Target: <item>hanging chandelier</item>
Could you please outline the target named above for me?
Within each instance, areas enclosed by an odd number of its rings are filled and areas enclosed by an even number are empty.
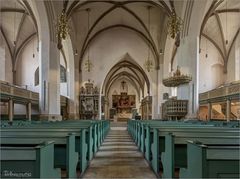
[[[148,56],[146,61],[145,61],[144,65],[147,71],[150,72],[153,68],[153,63],[151,59],[150,58],[150,43],[148,43]],[[150,12],[151,6],[149,6],[147,7],[148,11],[148,26],[149,34],[151,30],[150,29]]]
[[[86,71],[89,72],[90,72],[93,66],[93,65],[89,59],[89,57],[84,64],[85,68]]]
[[[70,28],[69,27],[67,17],[66,12],[63,10],[61,14],[58,19],[56,27],[57,35],[57,36],[59,39],[60,40],[65,40],[67,36],[69,33]]]
[[[167,27],[168,33],[171,37],[172,38],[174,39],[177,35],[178,34],[180,34],[180,32],[182,29],[183,24],[183,20],[178,16],[177,15],[174,9],[173,9],[170,17],[169,18],[168,22],[167,23]]]
[[[144,65],[147,71],[150,72],[153,68],[153,64],[151,60],[149,59],[147,60],[146,60]]]
[[[192,82],[192,77],[190,75],[186,75],[181,73],[180,68],[178,65],[176,71],[173,75],[173,76],[168,77],[163,79],[162,81],[164,85],[164,86],[169,87],[177,87],[177,86],[189,83],[191,80]]]
[[[90,72],[93,66],[93,65],[90,60],[89,55],[89,46],[88,48],[87,55],[87,59],[85,63],[84,62],[85,70],[88,72]],[[86,9],[86,10],[88,13],[88,32],[89,30],[89,26],[90,22],[89,24],[90,20],[90,8]]]

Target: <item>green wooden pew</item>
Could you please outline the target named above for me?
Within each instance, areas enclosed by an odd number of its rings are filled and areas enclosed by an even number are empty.
[[[106,135],[109,129],[109,122],[105,121],[96,121],[98,122],[88,121],[81,122],[77,121],[72,122],[67,121],[69,122],[48,122],[40,123],[40,122],[28,125],[20,126],[17,127],[13,126],[9,126],[7,131],[11,132],[11,130],[15,130],[13,131],[24,129],[34,130],[38,130],[40,133],[39,129],[47,129],[52,130],[59,129],[59,130],[68,129],[70,133],[71,132],[79,132],[79,129],[85,129],[85,127],[87,131],[87,135],[88,151],[88,160],[90,161],[93,157],[93,155],[98,149]],[[102,124],[105,123],[105,126]]]
[[[214,129],[219,128],[221,133],[215,134],[215,137],[220,137],[224,129],[229,131],[226,131],[228,136],[235,140],[234,143],[230,138],[229,143],[233,143],[237,144],[239,140],[239,126],[237,122],[231,123],[218,122],[192,121],[161,121],[157,120],[153,121],[138,121],[128,120],[128,130],[139,147],[142,152],[145,153],[145,157],[149,162],[156,173],[159,174],[160,160],[161,153],[167,150],[168,152],[168,157],[164,157],[169,159],[169,155],[171,160],[163,160],[165,171],[164,175],[167,177],[173,177],[174,167],[173,162],[174,164],[174,155],[169,154],[173,150],[165,149],[165,145],[167,145],[165,140],[165,136],[170,132],[175,132],[174,136],[185,132],[193,127],[193,130],[199,129],[201,131],[202,129],[204,133],[209,132],[207,128],[211,127]],[[175,151],[181,155],[186,156],[186,141],[183,146],[179,145],[181,147]],[[186,157],[182,160],[177,158],[177,165],[181,160],[183,165],[186,161]],[[172,145],[168,141],[168,145]],[[213,140],[212,138],[207,140]],[[209,133],[205,135],[210,135]],[[161,156],[167,155],[165,154]]]
[[[59,122],[39,121],[31,121],[33,122],[25,121],[14,121],[14,123],[10,125],[7,123],[3,125],[1,124],[1,135],[3,132],[5,136],[12,137],[12,141],[16,142],[17,139],[13,137],[16,135],[20,138],[26,138],[26,135],[31,136],[32,140],[34,140],[33,137],[34,136],[36,141],[43,140],[43,141],[47,140],[54,135],[60,135],[58,136],[66,135],[72,132],[76,133],[75,136],[75,150],[79,153],[80,159],[79,157],[80,168],[83,173],[88,164],[96,152],[106,136],[109,130],[110,126],[110,122],[105,120],[100,120],[102,121],[97,120],[93,121],[94,120],[87,120],[81,121],[63,121]],[[58,162],[60,161],[66,161],[66,168],[68,167],[67,171],[68,173],[67,175],[70,177],[76,174],[76,167],[72,167],[75,163],[73,159],[71,164],[65,160],[68,160],[62,154],[66,147],[66,146],[61,148],[58,146],[60,148],[55,148],[55,158],[56,158],[55,162],[56,166],[61,166],[61,168],[64,168],[64,162]],[[83,135],[88,135],[84,137],[86,145],[80,145],[81,141]],[[86,150],[87,152],[87,158],[82,153]],[[84,129],[85,133],[81,135],[81,133]],[[67,145],[68,147],[73,146],[71,145]],[[55,137],[53,140],[57,140],[59,142]],[[22,142],[27,140],[23,139]],[[73,155],[67,155],[70,156],[75,156]]]
[[[54,153],[55,157],[54,160],[56,166],[63,169],[67,169],[67,176],[71,176],[76,174],[76,163],[79,162],[81,172],[83,173],[87,167],[88,164],[87,157],[86,131],[83,128],[80,135],[73,134],[69,135],[68,131],[47,131],[49,130],[41,131],[33,131],[27,130],[23,131],[19,130],[10,132],[1,130],[1,143],[11,145],[9,144],[15,145],[17,144],[22,146],[42,142],[49,140],[55,141],[54,149]]]
[[[170,133],[165,135],[165,150],[161,155],[161,161],[163,168],[163,178],[174,178],[175,168],[182,168],[187,166],[187,142],[188,140],[197,141],[201,142],[207,145],[219,145],[240,146],[240,137],[237,132],[231,136],[231,133],[229,136],[229,131],[224,131],[224,130],[212,133],[211,131],[208,132],[200,130],[194,130],[192,131],[188,131],[179,133],[179,132],[174,134]]]
[[[144,154],[146,159],[149,160],[150,156],[150,153],[151,145],[153,142],[153,135],[154,129],[161,128],[161,129],[168,128],[172,128],[172,129],[184,127],[194,127],[199,128],[214,127],[211,125],[205,125],[197,124],[193,124],[187,123],[189,124],[183,123],[179,123],[173,123],[157,125],[146,125],[143,127],[143,131],[139,137],[141,141],[141,143],[139,147]]]
[[[61,178],[61,173],[60,169],[54,168],[54,154],[53,156],[54,148],[54,143],[52,142],[46,142],[43,144],[38,144],[34,146],[24,147],[16,147],[2,146],[0,147],[1,153],[1,178]]]
[[[82,171],[84,171],[90,161],[89,156],[90,158],[89,151],[89,140],[86,139],[86,130],[85,128],[79,129],[80,128],[74,129],[70,129],[72,128],[67,129],[61,128],[62,129],[56,128],[34,128],[30,127],[32,128],[11,128],[5,129],[7,128],[1,129],[1,134],[4,134],[4,136],[8,136],[27,135],[34,135],[38,134],[41,135],[45,134],[46,139],[48,136],[57,135],[67,135],[70,133],[75,133],[75,140],[76,152],[78,152],[80,157],[79,161],[85,162],[84,163],[81,168],[82,168]],[[83,143],[87,145],[81,145],[81,141],[84,140],[84,142]],[[85,150],[87,154],[85,157]],[[86,160],[87,162],[84,161]]]
[[[198,143],[195,143],[191,141],[189,141],[187,145],[187,167],[185,168],[181,168],[180,171],[180,178],[240,178],[240,169],[239,162],[240,164],[239,153],[240,147],[238,146],[214,146],[210,145],[210,146]]]
[[[189,125],[195,125],[193,124],[202,125],[209,125],[223,127],[239,128],[240,124],[240,122],[238,121],[232,121],[228,122],[224,121],[202,121],[196,120],[178,121],[173,121],[155,120],[128,120],[128,130],[137,144],[139,145],[140,141],[139,140],[140,133],[142,133],[142,129],[139,129],[144,125],[150,125],[154,126],[170,124]]]
[[[87,134],[88,138],[87,138],[89,145],[89,147],[88,156],[90,160],[92,159],[94,152],[95,154],[106,136],[110,128],[109,121],[105,120],[97,120],[93,121],[93,120],[77,120],[73,121],[64,121],[58,122],[40,121],[36,121],[29,124],[27,121],[26,125],[21,125],[17,127],[24,128],[24,127],[28,128],[30,127],[35,128],[43,128],[41,127],[52,128],[90,128],[88,129],[87,130]],[[7,126],[10,127],[11,128],[16,126]],[[22,122],[25,123],[25,122],[26,121]],[[5,129],[6,127],[6,126],[4,127]]]
[[[197,133],[201,134],[202,137],[215,136],[215,138],[219,136],[223,136],[223,134],[232,138],[230,139],[235,139],[234,143],[237,143],[239,138],[239,130],[236,128],[213,127],[209,127],[191,126],[181,126],[175,127],[177,126],[161,126],[163,127],[154,128],[153,136],[152,140],[151,138],[152,143],[150,143],[151,148],[149,158],[149,162],[151,162],[152,167],[155,172],[159,174],[160,164],[160,159],[162,152],[166,151],[165,143],[166,139],[165,138],[167,134],[171,133],[176,136],[181,135],[184,133],[189,134],[191,138],[192,133]],[[182,145],[180,145],[180,152],[183,156],[184,154],[184,148],[186,148],[186,141],[182,139]],[[177,160],[183,162],[181,163],[185,163],[184,160]],[[200,137],[199,135],[199,139],[201,139]],[[187,140],[187,135],[186,138]],[[182,157],[185,158],[187,157]]]
[[[152,134],[149,134],[150,130],[149,131],[148,127],[152,128],[153,127],[155,128],[163,126],[201,126],[205,127],[210,126],[218,126],[233,127],[237,126],[237,123],[231,123],[231,125],[225,125],[225,123],[221,122],[213,122],[207,123],[204,121],[192,121],[194,120],[186,121],[170,121],[150,120],[146,120],[138,121],[130,120],[128,129],[129,129],[129,133],[130,133],[141,151],[141,152],[145,153],[145,152],[148,153],[144,156],[148,159],[149,158],[148,154],[149,152],[149,148],[145,148],[145,139],[147,143],[150,137],[152,137]]]
[[[8,131],[10,134],[13,130],[14,132],[28,130],[37,132],[41,133],[42,132],[48,132],[52,131],[57,132],[58,130],[63,132],[70,133],[76,133],[77,136],[81,135],[80,134],[81,129],[86,129],[86,142],[88,146],[87,157],[88,161],[90,161],[93,157],[94,150],[98,150],[93,148],[94,146],[94,141],[97,136],[93,136],[93,125],[90,123],[88,123],[84,125],[83,124],[78,126],[78,125],[63,124],[57,123],[47,123],[43,124],[36,124],[21,126],[16,127],[12,126],[11,126],[7,128],[3,128],[2,130]]]

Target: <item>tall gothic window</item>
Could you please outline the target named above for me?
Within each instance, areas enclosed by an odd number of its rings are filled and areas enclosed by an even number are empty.
[[[66,68],[64,66],[60,65],[60,79],[61,83],[63,83],[67,82],[66,75]]]
[[[66,68],[64,66],[60,65],[60,82],[63,83],[67,82],[66,73]],[[35,85],[35,86],[39,85],[39,67],[38,67],[35,72],[34,74],[34,78],[35,80],[34,79]]]
[[[35,81],[34,79],[35,85],[35,86],[39,85],[39,67],[38,67],[35,72],[34,75]]]

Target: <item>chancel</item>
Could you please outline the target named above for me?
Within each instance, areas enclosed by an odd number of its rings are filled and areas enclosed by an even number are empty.
[[[240,16],[240,0],[94,0],[0,0],[0,122],[0,174],[2,178],[145,178],[240,178]]]

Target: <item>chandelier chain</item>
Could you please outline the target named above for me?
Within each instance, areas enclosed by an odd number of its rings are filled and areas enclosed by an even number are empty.
[[[89,54],[90,46],[88,46],[87,51],[87,59],[85,63],[85,68],[87,72],[90,72],[93,65],[91,62],[89,57],[91,56]],[[87,17],[88,21],[87,23],[88,27],[88,31],[89,31],[90,23],[90,8],[87,8],[86,10],[88,15],[88,19]]]
[[[151,60],[150,59],[150,44],[148,41],[148,51],[147,58],[144,65],[145,65],[146,70],[149,72],[152,70],[153,66],[153,64]],[[148,11],[148,23],[149,37],[149,39],[151,34],[150,23],[150,12],[151,6],[149,6],[147,7]]]

